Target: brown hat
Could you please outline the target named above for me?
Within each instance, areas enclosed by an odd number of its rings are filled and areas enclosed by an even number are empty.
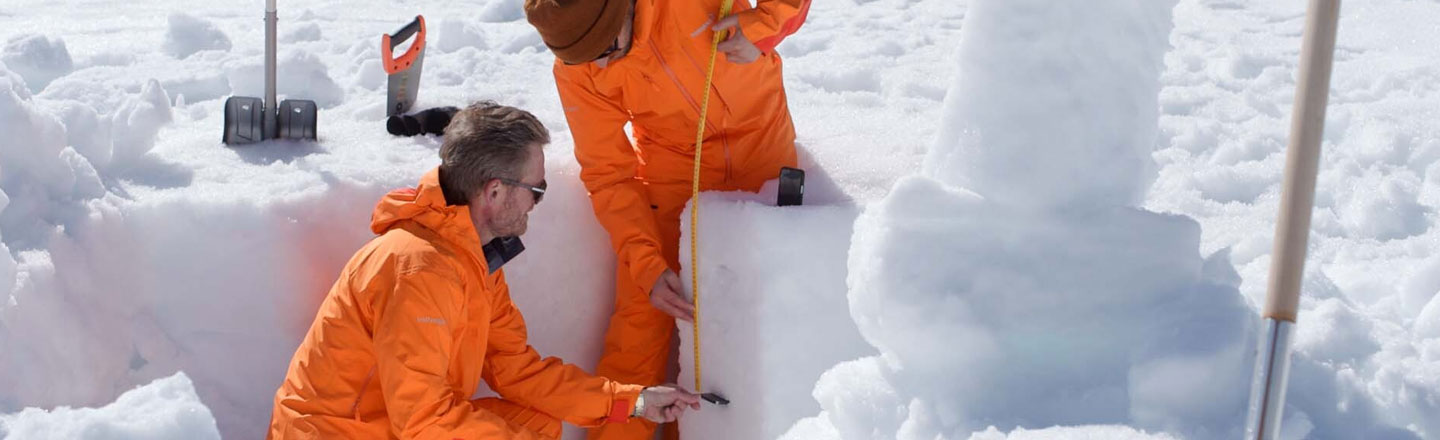
[[[561,61],[574,64],[592,61],[607,49],[618,36],[628,11],[630,0],[526,0],[524,6],[528,21],[538,30],[544,42]]]

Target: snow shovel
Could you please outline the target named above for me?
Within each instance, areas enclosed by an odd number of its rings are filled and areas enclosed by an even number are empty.
[[[387,116],[403,115],[413,107],[417,97],[426,40],[426,29],[423,16],[417,15],[413,21],[392,34],[382,35],[381,49],[383,66],[388,76],[387,107]],[[413,42],[403,55],[398,58],[393,57],[393,49],[412,38]]]
[[[228,97],[224,106],[224,132],[221,140],[228,145],[246,144],[271,139],[316,140],[318,108],[314,101],[288,99],[276,104],[276,29],[277,23],[276,0],[266,0],[265,100],[253,97]]]

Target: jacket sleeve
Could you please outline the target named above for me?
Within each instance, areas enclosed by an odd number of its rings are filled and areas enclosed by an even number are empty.
[[[376,377],[380,384],[393,433],[402,439],[496,438],[511,439],[525,439],[536,438],[533,433],[511,424],[497,415],[480,408],[469,400],[467,395],[456,394],[446,379],[454,343],[451,330],[463,320],[451,295],[462,287],[457,278],[425,270],[399,275],[386,303],[377,305],[373,336],[373,344],[378,361]]]
[[[508,289],[502,280],[502,290],[497,297],[491,318],[491,326],[483,378],[490,387],[504,398],[527,405],[580,427],[594,427],[607,423],[626,422],[643,387],[638,385],[624,385],[586,372],[555,357],[542,358],[527,342],[527,332],[522,315],[509,298]]]
[[[590,78],[579,71],[589,66],[564,66],[557,60],[554,73],[560,98],[575,144],[574,151],[581,168],[581,177],[589,194],[597,219],[608,232],[619,261],[627,265],[633,282],[648,290],[668,267],[662,255],[660,233],[647,191],[637,176],[639,158],[623,129],[630,117],[617,103],[619,97],[606,97],[596,91]]]
[[[769,54],[786,37],[796,32],[803,24],[807,17],[812,0],[758,0],[755,8],[739,12],[739,22],[744,35],[764,53]]]

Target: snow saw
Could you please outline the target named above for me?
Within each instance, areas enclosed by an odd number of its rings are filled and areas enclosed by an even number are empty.
[[[289,99],[276,103],[276,33],[277,23],[276,0],[267,0],[265,20],[266,26],[265,67],[265,100],[253,97],[228,97],[224,105],[224,132],[221,140],[227,145],[246,144],[272,139],[315,140],[318,115],[318,107],[314,101]]]
[[[387,75],[387,116],[403,115],[414,106],[417,96],[426,41],[426,28],[423,16],[417,15],[413,21],[392,34],[382,34],[381,50],[383,66]],[[393,50],[413,36],[413,42],[399,58],[393,57]]]

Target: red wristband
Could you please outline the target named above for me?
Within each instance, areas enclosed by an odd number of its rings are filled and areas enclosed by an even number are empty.
[[[613,423],[624,423],[629,420],[630,412],[630,402],[622,400],[618,400],[613,403],[612,408],[607,418],[607,421]]]

